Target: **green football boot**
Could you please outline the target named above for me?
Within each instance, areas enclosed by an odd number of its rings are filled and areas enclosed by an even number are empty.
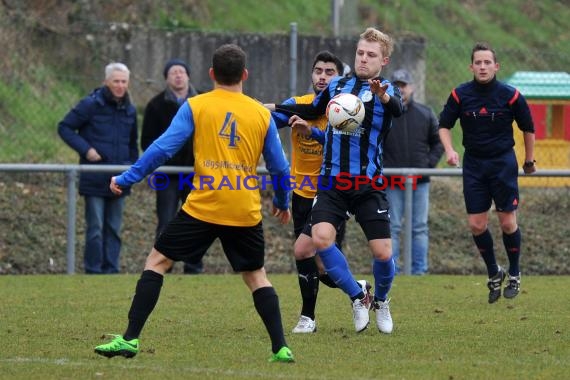
[[[121,335],[109,335],[113,338],[111,342],[97,346],[94,350],[97,354],[110,358],[116,356],[122,356],[126,358],[131,358],[135,356],[139,351],[139,339],[133,339],[129,341],[125,340]]]
[[[295,361],[292,352],[288,347],[284,346],[277,353],[273,354],[269,360],[269,362],[293,363]]]

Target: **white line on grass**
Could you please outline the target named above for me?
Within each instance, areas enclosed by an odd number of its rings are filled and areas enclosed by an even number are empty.
[[[257,377],[285,379],[298,379],[298,374],[285,374],[265,373],[258,371],[242,371],[214,368],[180,367],[177,372],[207,374],[214,374],[228,376],[250,377],[253,378]],[[1,358],[0,362],[17,364],[34,363],[48,364],[59,366],[82,367],[92,367],[95,363],[92,361],[86,362],[73,360],[65,358],[52,359],[33,357],[15,357],[11,358]],[[127,364],[123,364],[113,365],[113,367],[121,369],[136,369],[149,370],[155,372],[160,372],[164,371],[164,367],[160,366],[154,366],[142,365],[139,363],[134,364],[132,361]],[[331,376],[303,376],[304,379],[314,380],[329,379]],[[276,365],[280,366],[297,365],[295,364],[271,363],[267,365]],[[108,360],[103,357],[102,360]]]

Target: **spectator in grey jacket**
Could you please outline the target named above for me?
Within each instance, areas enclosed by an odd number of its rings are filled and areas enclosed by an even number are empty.
[[[416,168],[432,168],[436,166],[443,152],[443,147],[438,136],[438,121],[433,111],[428,107],[413,100],[413,94],[414,90],[412,77],[409,72],[404,69],[394,71],[391,80],[393,84],[399,87],[405,112],[398,118],[393,118],[393,126],[384,143],[384,168],[391,168],[411,167]],[[415,275],[422,275],[428,272],[428,255],[429,241],[428,220],[430,179],[426,176],[422,176],[417,182],[417,187],[413,192],[412,205],[405,205],[405,190],[398,187],[389,186],[386,190],[390,205],[390,221],[392,233],[392,249],[397,272],[399,272],[400,234],[405,207],[412,207],[412,242],[411,247],[412,255],[411,272]],[[390,179],[389,184],[395,183]]]
[[[137,123],[136,110],[130,100],[128,92],[130,72],[126,65],[119,63],[112,63],[106,66],[104,85],[94,90],[91,94],[84,98],[70,111],[58,125],[58,133],[64,141],[79,154],[80,164],[129,165],[138,159],[137,138]],[[121,229],[124,200],[129,191],[118,196],[110,191],[108,184],[115,173],[80,172],[79,194],[84,196],[86,229],[84,256],[85,273],[92,274],[118,273],[120,269],[119,261],[121,245],[120,231]]]

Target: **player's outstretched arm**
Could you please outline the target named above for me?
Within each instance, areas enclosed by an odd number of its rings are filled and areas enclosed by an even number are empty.
[[[184,103],[180,108],[166,131],[146,149],[142,156],[126,171],[115,178],[115,183],[121,187],[128,187],[141,181],[144,177],[152,172],[173,156],[184,144],[193,133],[194,127],[192,113],[188,103]]]
[[[289,164],[283,151],[275,123],[270,117],[270,123],[264,143],[263,154],[267,169],[272,178],[272,183],[277,184],[274,189],[273,207],[286,214],[289,213],[289,202],[291,189],[289,185],[291,182]],[[275,217],[282,214],[274,212]]]
[[[282,104],[278,104],[274,105],[276,112],[280,112],[290,117],[294,115],[297,115],[306,120],[313,120],[317,119],[326,113],[326,108],[330,98],[330,93],[327,87],[316,96],[312,104],[293,104],[285,102]]]
[[[275,104],[272,103],[263,105],[271,111],[271,115],[276,125],[277,129],[281,129],[290,126],[289,120],[290,116],[286,114],[281,112],[275,111]],[[296,100],[293,98],[288,98],[281,104],[292,105],[296,104]]]

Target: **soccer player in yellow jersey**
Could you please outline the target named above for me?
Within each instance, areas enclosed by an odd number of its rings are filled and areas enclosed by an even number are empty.
[[[257,163],[262,154],[273,181],[289,178],[289,164],[283,152],[276,127],[268,110],[256,101],[242,93],[242,84],[248,77],[245,52],[235,44],[220,46],[215,52],[209,74],[214,83],[214,90],[191,98],[180,108],[167,131],[150,145],[139,160],[125,172],[111,180],[110,188],[116,194],[120,194],[122,189],[140,181],[178,151],[190,137],[194,139],[195,173],[192,184],[193,188],[182,208],[157,239],[146,261],[144,270],[137,284],[135,293],[128,316],[128,325],[124,335],[115,335],[111,342],[97,346],[94,352],[107,357],[117,356],[134,357],[139,351],[139,336],[147,319],[158,301],[164,273],[177,261],[199,262],[216,237],[220,239],[225,253],[234,271],[240,272],[245,283],[252,293],[254,305],[270,336],[273,353],[269,360],[273,362],[294,362],[293,356],[285,341],[278,297],[267,277],[264,267],[264,241],[259,188],[255,180]],[[276,186],[272,213],[284,224],[290,220],[289,193],[285,186]]]
[[[319,257],[315,255],[315,249],[310,241],[311,232],[308,224],[310,213],[318,185],[318,177],[322,166],[324,134],[327,124],[327,119],[325,115],[309,122],[295,116],[291,118],[283,113],[273,112],[272,114],[278,129],[294,125],[292,132],[292,150],[291,175],[295,177],[295,185],[292,198],[292,213],[296,243],[294,251],[302,300],[301,314],[298,323],[293,329],[292,333],[311,333],[316,331],[315,312],[318,290],[320,281],[330,287],[337,287],[325,272]],[[311,104],[318,93],[328,86],[331,79],[343,74],[344,67],[340,59],[328,51],[321,51],[314,57],[311,78],[313,93],[289,98],[282,104]],[[339,226],[336,242],[340,245],[344,237],[345,222]],[[306,239],[296,240],[301,234],[307,235]]]

